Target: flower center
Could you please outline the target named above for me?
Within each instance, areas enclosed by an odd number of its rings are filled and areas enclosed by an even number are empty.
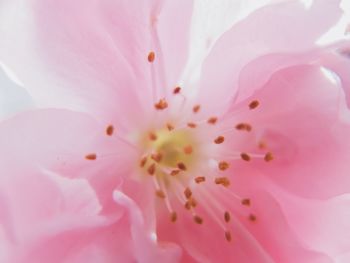
[[[144,135],[141,141],[141,146],[143,150],[144,154],[141,159],[140,166],[143,171],[143,174],[154,175],[160,179],[167,180],[166,177],[169,176],[182,175],[186,172],[190,172],[194,170],[199,158],[199,146],[195,139],[195,135],[188,130],[177,130],[169,129],[169,124],[167,129],[161,129],[155,132],[149,132],[148,134]],[[182,181],[185,181],[186,177],[180,176]]]

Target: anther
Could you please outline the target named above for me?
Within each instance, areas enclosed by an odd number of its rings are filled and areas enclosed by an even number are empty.
[[[199,105],[195,105],[192,110],[193,110],[194,113],[196,113],[200,110],[201,106],[198,104]]]
[[[241,153],[241,155],[240,155],[242,160],[246,161],[250,161],[251,159],[251,157],[246,153]]]
[[[274,158],[272,153],[270,152],[269,152],[265,154],[264,159],[266,162],[269,162],[273,160]]]
[[[174,171],[173,169],[170,173],[171,176],[175,176],[179,174],[180,172],[180,170],[176,169]]]
[[[152,158],[155,162],[159,163],[162,159],[162,154],[160,153],[156,153],[151,155],[151,160]]]
[[[254,101],[250,102],[249,107],[251,110],[257,108],[259,105],[260,104],[258,100],[252,100]]]
[[[152,164],[148,167],[147,171],[149,175],[154,175],[154,174],[156,170],[156,167],[154,162],[153,164]]]
[[[192,207],[196,207],[197,206],[197,202],[195,198],[191,197],[188,201],[189,203]]]
[[[193,218],[195,222],[195,223],[200,224],[204,223],[203,222],[203,219],[199,216],[197,215],[196,214]]]
[[[168,104],[166,100],[164,99],[160,99],[155,105],[154,103],[154,107],[158,110],[163,110],[167,108],[168,106]]]
[[[246,198],[241,200],[241,204],[246,206],[250,206],[251,202],[250,199]]]
[[[225,138],[222,136],[218,136],[214,141],[215,144],[220,144],[224,142]]]
[[[181,90],[181,87],[178,86],[174,88],[173,93],[174,94],[179,94]]]
[[[258,145],[259,149],[263,150],[267,148],[267,146],[265,142],[264,141],[260,141]]]
[[[192,122],[189,122],[188,124],[187,122],[187,126],[190,128],[195,128],[198,126],[194,123]]]
[[[195,180],[195,182],[199,184],[200,183],[205,182],[206,178],[203,176],[199,176],[201,177],[196,177]]]
[[[177,213],[175,212],[171,212],[170,217],[171,222],[176,222],[177,218]]]
[[[184,207],[188,210],[190,210],[192,206],[191,205],[189,201],[186,201],[184,205]]]
[[[164,192],[161,190],[157,190],[156,193],[156,195],[160,198],[164,199],[166,197]]]
[[[193,149],[191,145],[188,145],[183,148],[184,153],[189,155],[190,154],[193,152]]]
[[[230,182],[228,178],[226,177],[217,177],[219,178],[215,178],[215,184],[222,185],[226,187],[228,187],[230,184]]]
[[[228,169],[229,168],[229,164],[225,161],[222,161],[218,163],[218,168],[222,171],[224,171]]]
[[[250,221],[254,222],[258,219],[257,218],[254,214],[250,214],[248,218]]]
[[[97,156],[96,154],[92,153],[91,154],[87,154],[85,157],[85,159],[90,160],[96,160]]]
[[[224,218],[226,223],[230,222],[231,216],[229,212],[227,210],[224,214]]]
[[[217,117],[211,117],[207,120],[207,124],[208,123],[213,125],[216,124],[217,120],[218,120]]]
[[[106,130],[106,134],[109,136],[112,136],[114,131],[114,126],[112,125],[108,125],[110,126],[107,126]]]
[[[184,194],[187,199],[191,198],[192,194],[192,192],[188,187],[184,190]]]
[[[172,124],[168,123],[167,122],[166,126],[169,131],[171,131],[175,128],[174,127]]]
[[[248,132],[252,130],[252,128],[250,124],[244,123],[240,123],[238,124],[234,127],[238,130],[248,131]]]
[[[140,161],[140,167],[144,167],[147,161],[147,157],[143,157]]]
[[[151,64],[155,59],[155,54],[152,50],[151,52],[149,52],[148,56],[148,60]]]
[[[186,171],[187,168],[186,167],[184,163],[181,162],[177,164],[177,166],[180,170],[185,171]]]
[[[153,141],[157,140],[157,138],[158,138],[156,134],[152,132],[150,132],[149,135],[149,139]]]
[[[225,237],[228,242],[230,242],[232,240],[232,236],[230,231],[225,231]]]

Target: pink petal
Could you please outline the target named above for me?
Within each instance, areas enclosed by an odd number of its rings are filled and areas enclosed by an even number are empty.
[[[90,112],[102,120],[118,123],[125,129],[142,121],[138,115],[147,107],[152,107],[155,99],[152,95],[153,91],[158,92],[161,88],[164,96],[164,88],[172,88],[180,72],[181,65],[185,60],[188,24],[191,11],[192,1],[182,1],[161,3],[157,1],[130,2],[120,1],[115,2],[107,1],[45,1],[37,0],[36,3],[16,1],[2,3],[2,12],[0,24],[1,32],[4,40],[1,45],[0,57],[21,79],[40,106],[60,107]],[[159,53],[159,59],[154,67],[146,59],[151,50]],[[164,75],[164,67],[168,75],[171,87],[162,86],[158,82]],[[182,10],[185,17],[179,24],[174,15]],[[156,26],[160,25],[158,38]],[[173,52],[173,46],[177,46],[176,52]],[[173,29],[169,38],[169,28]],[[19,30],[25,34],[16,34]],[[155,18],[160,19],[156,24]],[[51,91],[47,92],[48,85]]]
[[[257,217],[257,221],[253,223],[246,221],[245,225],[250,232],[266,251],[274,260],[274,262],[284,262],[288,263],[299,262],[328,263],[332,263],[331,258],[327,256],[325,250],[318,250],[313,246],[306,244],[303,235],[299,236],[293,231],[300,226],[298,224],[289,226],[289,219],[288,214],[284,214],[285,210],[282,210],[278,202],[280,195],[276,196],[276,199],[263,190],[263,191],[256,190],[249,195],[249,196],[252,201],[252,205],[254,212]],[[299,212],[298,216],[302,222],[305,215]],[[324,239],[320,239],[320,243],[324,241]]]
[[[177,262],[181,254],[181,251],[177,245],[173,244],[168,244],[161,247],[157,246],[156,238],[156,234],[147,231],[141,210],[140,210],[135,202],[123,193],[119,191],[115,191],[113,196],[116,203],[126,208],[129,214],[130,220],[131,221],[130,230],[132,236],[133,242],[133,251],[136,258],[138,262],[150,263],[154,262],[158,262],[173,263]]]
[[[259,131],[261,139],[267,143],[269,151],[273,152],[275,159],[272,163],[261,162],[256,164],[256,168],[262,170],[266,175],[284,188],[303,196],[314,197],[327,197],[349,192],[349,182],[348,170],[349,152],[350,147],[348,138],[349,130],[349,124],[347,120],[349,113],[345,105],[345,99],[342,89],[336,79],[330,78],[319,67],[305,66],[299,66],[286,69],[275,73],[266,85],[259,91],[254,94],[252,98],[260,100],[259,110],[251,112],[244,117]]]
[[[198,200],[199,204],[195,212],[203,218],[203,224],[200,225],[195,223],[191,214],[183,206],[179,205],[174,208],[178,215],[176,222],[171,222],[169,216],[169,212],[162,212],[158,211],[157,222],[157,230],[159,239],[180,244],[184,252],[181,262],[237,262],[243,263],[254,262],[274,262],[272,258],[264,251],[264,249],[244,227],[238,222],[230,223],[229,228],[232,234],[232,241],[228,242],[225,238],[225,232],[217,222],[207,210],[203,208],[206,205],[199,203],[204,200]],[[220,217],[224,213],[215,215]],[[214,194],[213,198],[217,198]]]
[[[348,253],[350,250],[349,232],[350,234],[350,215],[349,210],[350,200],[349,195],[344,195],[325,200],[308,199],[296,197],[279,190],[275,191],[274,195],[278,197],[278,203],[280,204],[283,211],[290,226],[299,237],[302,240],[310,247],[318,251],[322,251],[334,258],[340,255]]]
[[[323,0],[314,2],[310,9],[306,9],[300,1],[293,1],[267,6],[256,11],[246,19],[236,25],[219,39],[217,43],[206,60],[203,68],[199,94],[199,101],[209,107],[211,112],[223,109],[224,105],[237,96],[242,96],[236,93],[240,88],[239,78],[242,70],[249,62],[259,57],[271,54],[304,52],[314,47],[315,41],[334,24],[340,17],[341,11],[338,6],[339,0]],[[216,108],[211,108],[213,104],[208,101],[209,97],[211,101],[220,101]],[[250,76],[259,77],[259,71],[250,72]],[[239,101],[245,98],[243,97],[238,97]],[[246,96],[248,93],[241,93]],[[327,13],[326,17],[322,14]],[[245,89],[250,87],[241,87]]]
[[[2,152],[2,162],[7,162],[15,167],[18,162],[24,165],[36,166],[48,170],[56,172],[64,176],[75,178],[84,178],[92,185],[98,196],[104,211],[113,211],[115,206],[112,201],[112,192],[119,184],[122,177],[128,177],[136,162],[136,157],[137,151],[122,139],[117,128],[112,136],[106,136],[106,126],[102,125],[86,114],[78,113],[66,110],[53,110],[42,110],[23,113],[14,118],[2,123],[0,129],[0,143]],[[90,153],[94,153],[98,156],[96,160],[86,160],[85,156]]]

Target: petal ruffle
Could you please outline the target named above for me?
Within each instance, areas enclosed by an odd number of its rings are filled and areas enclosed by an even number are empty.
[[[349,192],[349,183],[348,168],[350,143],[348,139],[349,129],[349,112],[345,103],[345,97],[339,81],[317,66],[299,66],[282,70],[274,74],[267,84],[251,97],[260,101],[261,105],[258,110],[239,117],[250,122],[259,134],[259,140],[267,142],[268,150],[273,152],[275,159],[272,163],[256,162],[255,167],[262,170],[266,175],[284,188],[305,197],[327,197]]]
[[[291,1],[273,5],[269,5],[256,11],[241,22],[237,24],[220,38],[203,65],[198,95],[199,102],[209,107],[211,112],[221,111],[234,98],[238,101],[242,100],[247,96],[247,92],[239,94],[241,88],[245,89],[250,87],[240,87],[239,79],[242,69],[251,61],[259,57],[271,54],[304,52],[315,47],[315,43],[318,38],[332,26],[337,22],[341,15],[341,11],[338,0],[323,0],[319,1],[314,1],[311,7],[307,9],[300,1]],[[217,101],[222,102],[216,107],[212,108],[212,101]],[[259,75],[259,70],[250,73],[249,77]],[[327,17],[323,15],[326,11]]]

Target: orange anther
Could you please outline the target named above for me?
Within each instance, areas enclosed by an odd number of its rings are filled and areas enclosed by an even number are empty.
[[[151,64],[155,59],[155,54],[152,50],[151,52],[149,52],[148,56],[148,60]]]
[[[155,105],[154,103],[154,107],[158,110],[163,110],[167,108],[168,106],[168,104],[166,100],[164,99],[160,99]]]
[[[240,155],[242,160],[246,161],[250,161],[251,159],[251,157],[246,153],[241,153],[241,155]]]
[[[252,109],[254,109],[258,107],[260,103],[259,102],[258,100],[254,100],[249,104],[249,108]]]
[[[96,154],[92,153],[91,154],[87,154],[85,157],[85,159],[90,160],[96,160],[97,156]]]
[[[226,162],[226,161],[222,161],[218,163],[218,168],[223,171],[228,169],[229,167],[229,163]]]
[[[174,94],[179,94],[181,90],[181,87],[178,86],[174,88],[173,93]]]
[[[214,141],[215,144],[220,144],[224,142],[225,138],[222,136],[218,136]]]
[[[114,126],[113,125],[109,125],[108,127],[107,125],[106,132],[106,133],[108,136],[112,136],[114,132]]]

